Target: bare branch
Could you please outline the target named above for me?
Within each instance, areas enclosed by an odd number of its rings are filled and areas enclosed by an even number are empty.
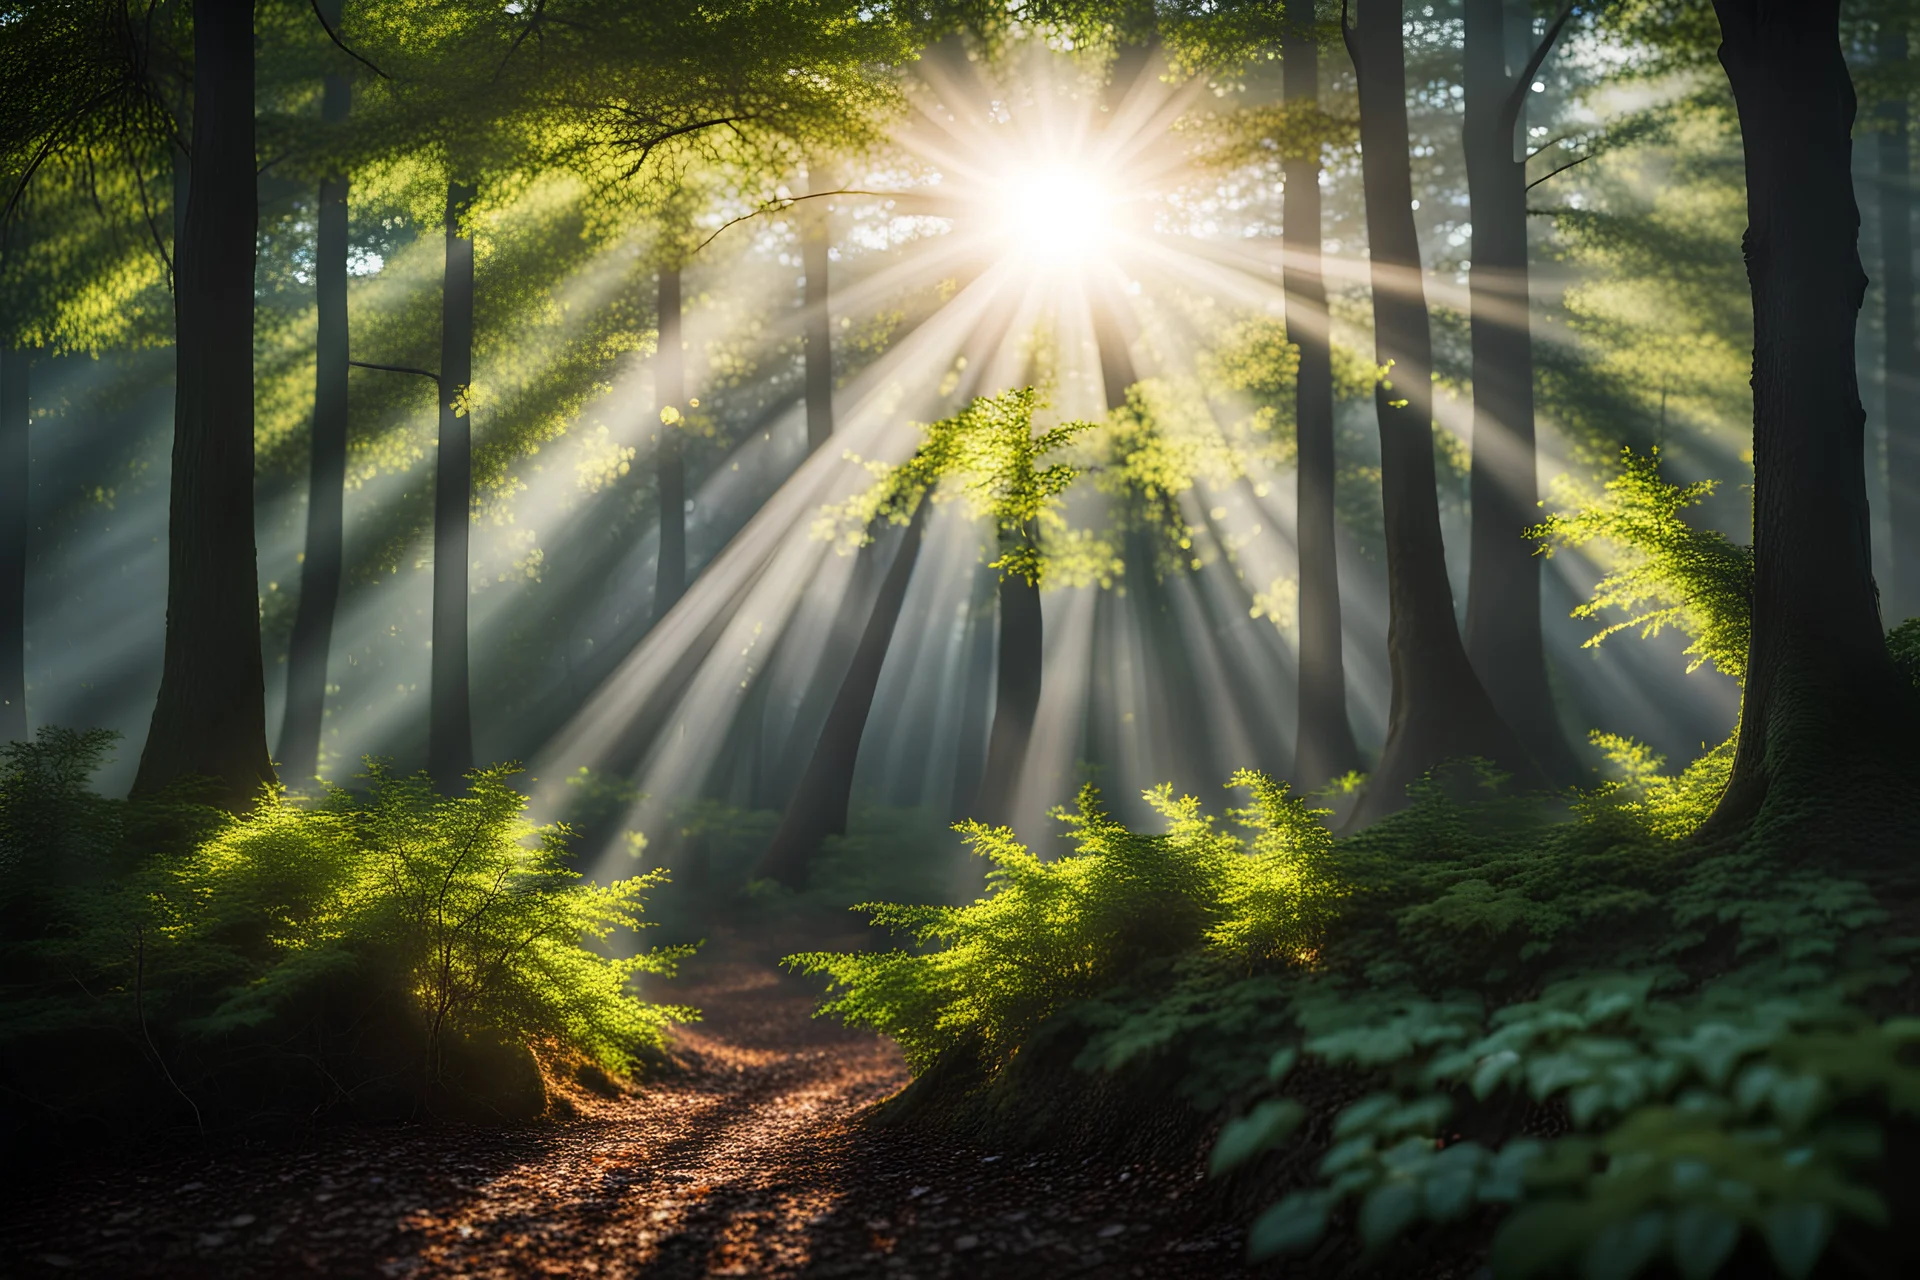
[[[348,46],[330,25],[319,7],[318,0],[310,0],[310,7],[331,41],[339,48],[381,78],[391,80],[390,76],[366,58]]]
[[[1536,76],[1575,11],[1576,0],[1568,0],[1547,30],[1511,89],[1500,113],[1500,136],[1510,135],[1516,126],[1521,108]]]
[[[1553,177],[1593,158],[1596,153],[1591,152],[1554,169],[1542,177],[1527,184],[1525,189],[1529,191]]]
[[[374,370],[410,374],[427,378],[435,382],[437,387],[441,382],[440,374],[413,367],[392,365],[354,360],[348,360],[350,366]]]
[[[780,198],[769,202],[747,213],[731,219],[724,223],[690,252],[696,254],[708,246],[726,230],[737,224],[766,214],[782,212],[803,201],[838,195],[859,195],[883,197],[894,196],[908,193],[850,188],[844,188],[798,196]]]

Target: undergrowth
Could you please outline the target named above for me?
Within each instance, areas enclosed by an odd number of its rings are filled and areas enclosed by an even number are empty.
[[[640,1001],[631,984],[639,973],[669,973],[682,948],[620,955],[661,872],[591,885],[565,865],[565,828],[531,826],[506,767],[475,772],[462,795],[438,796],[426,781],[370,764],[358,790],[336,789],[313,805],[267,791],[244,817],[178,803],[105,801],[87,783],[110,747],[112,735],[43,729],[33,742],[0,747],[0,1071],[27,1133],[54,1136],[89,1121],[123,1128],[185,1124],[207,1128],[301,1121],[336,1105],[381,1114],[439,1111],[528,1114],[545,1103],[532,1052],[624,1073],[662,1043],[666,1025],[693,1013]]]
[[[1565,1275],[1621,1280],[1660,1266],[1691,1280],[1726,1274],[1810,1275],[1840,1238],[1852,1268],[1894,1275],[1914,1261],[1891,1226],[1916,1210],[1900,1160],[1920,1119],[1920,1019],[1907,1017],[1919,944],[1846,868],[1844,850],[1807,849],[1794,863],[1691,838],[1711,813],[1731,769],[1732,740],[1676,772],[1631,739],[1595,735],[1613,776],[1558,796],[1513,796],[1486,768],[1463,763],[1416,786],[1406,811],[1337,842],[1302,803],[1255,775],[1245,838],[1220,830],[1165,787],[1149,796],[1168,830],[1140,835],[1106,819],[1090,791],[1067,819],[1080,839],[1075,856],[1042,863],[1003,830],[966,829],[993,867],[985,897],[959,909],[869,906],[872,917],[909,935],[905,950],[791,959],[832,984],[822,1010],[895,1036],[917,1071],[965,1053],[991,1074],[1040,1036],[1077,1044],[1076,1068],[1169,1080],[1194,1107],[1225,1118],[1211,1155],[1216,1174],[1260,1165],[1287,1190],[1249,1225],[1254,1258],[1340,1249],[1364,1267],[1416,1238],[1425,1252],[1456,1230],[1467,1249],[1496,1220],[1488,1261],[1496,1278]],[[1540,538],[1603,545],[1612,555],[1589,616],[1614,607],[1646,631],[1673,625],[1689,634],[1693,661],[1742,675],[1752,561],[1746,549],[1689,527],[1680,514],[1705,491],[1666,484],[1654,460],[1631,458],[1605,489],[1537,531]],[[1896,662],[1920,675],[1920,622],[1888,636]]]

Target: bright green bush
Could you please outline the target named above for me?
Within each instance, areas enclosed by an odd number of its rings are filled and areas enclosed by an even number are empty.
[[[690,1011],[643,1003],[631,988],[636,974],[670,972],[681,948],[615,955],[615,938],[639,928],[642,899],[664,872],[594,886],[566,867],[564,827],[534,828],[506,767],[476,772],[460,796],[437,796],[426,781],[370,764],[361,792],[336,789],[312,806],[269,791],[241,817],[187,806],[102,801],[84,783],[111,740],[51,730],[0,755],[0,955],[0,1044],[10,1078],[49,1105],[103,1115],[133,1104],[146,1085],[118,1076],[97,1057],[117,1043],[137,1049],[120,1066],[159,1077],[204,1120],[229,1094],[254,1108],[334,1102],[364,1084],[430,1101],[442,1090],[472,1088],[473,1046],[563,1053],[623,1072]],[[85,1058],[86,1097],[43,1097],[64,1087],[56,1068],[66,1054]]]
[[[970,823],[960,827],[974,851],[992,864],[984,897],[963,907],[869,904],[861,907],[875,922],[910,936],[916,949],[861,953],[806,953],[786,962],[803,973],[826,975],[835,993],[822,1010],[895,1038],[917,1071],[962,1045],[978,1050],[989,1064],[1004,1058],[1064,1003],[1097,994],[1148,961],[1198,948],[1236,962],[1290,962],[1312,953],[1333,892],[1316,861],[1330,840],[1315,814],[1281,784],[1245,771],[1234,782],[1252,793],[1253,804],[1233,813],[1248,835],[1222,830],[1191,797],[1176,799],[1164,785],[1146,796],[1168,824],[1162,835],[1135,834],[1101,810],[1096,789],[1084,787],[1075,811],[1056,811],[1078,841],[1074,855],[1044,862],[1019,843],[1011,830]]]

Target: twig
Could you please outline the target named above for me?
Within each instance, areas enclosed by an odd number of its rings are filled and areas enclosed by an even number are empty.
[[[390,76],[370,61],[349,47],[334,30],[320,9],[318,0],[309,0],[313,12],[331,41],[339,48],[381,78],[391,80]]]
[[[765,214],[782,212],[803,201],[837,195],[895,196],[912,193],[845,188],[835,190],[811,193],[807,195],[779,198],[724,223],[691,251],[696,254],[712,243],[723,232],[737,224]]]
[[[441,381],[440,375],[423,369],[355,360],[348,360],[350,366],[374,370],[410,374],[425,377],[439,385]]]
[[[1525,189],[1529,191],[1553,177],[1593,158],[1596,153],[1591,152],[1554,169],[1542,177],[1527,184]]]

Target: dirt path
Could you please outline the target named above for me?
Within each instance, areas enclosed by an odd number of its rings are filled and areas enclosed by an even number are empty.
[[[892,1044],[811,1018],[808,987],[738,952],[691,964],[671,997],[703,1007],[706,1020],[677,1034],[686,1072],[651,1084],[637,1096],[588,1101],[572,1122],[506,1130],[421,1127],[324,1131],[307,1148],[179,1158],[145,1168],[75,1175],[12,1204],[0,1234],[0,1275],[355,1277],[708,1276],[1062,1277],[1067,1276],[1221,1277],[1240,1274],[1237,1234],[1190,1209],[1198,1170],[1132,1170],[1059,1157],[1005,1156],[852,1123],[861,1110],[905,1084],[906,1073]]]

